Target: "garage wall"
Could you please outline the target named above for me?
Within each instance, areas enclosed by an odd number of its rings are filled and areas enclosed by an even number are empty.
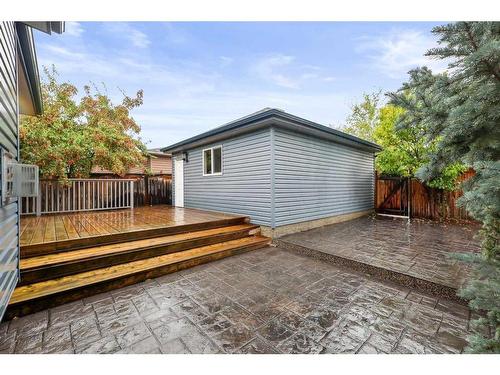
[[[274,187],[275,227],[372,209],[374,204],[374,154],[347,146],[313,137],[276,128],[274,136],[274,179],[275,183]]]
[[[271,176],[270,153],[270,129],[264,129],[194,149],[188,151],[188,162],[184,162],[184,206],[188,208],[196,208],[250,216],[252,223],[271,226]],[[223,174],[219,176],[203,176],[202,150],[222,144],[222,168]],[[175,185],[175,174],[173,178]]]

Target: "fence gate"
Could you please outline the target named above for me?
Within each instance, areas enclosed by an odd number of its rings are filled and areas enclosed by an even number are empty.
[[[375,205],[377,213],[409,217],[409,178],[398,177],[380,176],[376,175]]]

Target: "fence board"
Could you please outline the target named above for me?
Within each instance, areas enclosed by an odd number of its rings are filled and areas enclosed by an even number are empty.
[[[417,179],[411,179],[410,184],[409,204],[410,208],[410,216],[414,218],[423,218],[435,220],[444,220],[448,219],[459,220],[473,220],[463,207],[457,207],[457,201],[463,194],[461,190],[449,191],[429,187]],[[377,210],[394,187],[395,183],[389,179],[381,179],[377,174],[376,178],[375,201]],[[458,180],[462,181],[474,176],[474,171],[471,170],[464,173]],[[387,202],[385,204],[395,204],[401,197],[399,191],[390,199],[395,201]]]

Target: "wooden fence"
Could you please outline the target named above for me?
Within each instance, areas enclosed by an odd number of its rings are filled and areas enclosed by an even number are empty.
[[[150,177],[145,176],[136,180],[135,189],[135,205],[138,206],[163,204],[172,204],[172,179],[159,176]]]
[[[136,206],[159,204],[171,204],[172,189],[170,180],[159,177],[143,177],[134,179],[119,179],[113,178],[91,179],[69,179],[67,185],[53,180],[40,180],[39,195],[35,197],[26,197],[21,199],[21,214],[25,215],[34,214],[38,215],[50,213],[57,213],[132,208]]]
[[[456,202],[462,195],[462,190],[448,191],[429,187],[416,179],[412,179],[408,181],[408,191],[393,191],[396,183],[394,180],[381,178],[377,175],[376,179],[375,204],[378,212],[385,201],[385,206],[397,205],[401,205],[401,196],[408,195],[407,204],[403,202],[403,206],[408,206],[409,216],[415,218],[425,218],[435,220],[444,220],[448,219],[461,220],[473,220],[467,213],[465,209],[457,206]],[[466,171],[460,178],[460,182],[474,176],[474,171]]]

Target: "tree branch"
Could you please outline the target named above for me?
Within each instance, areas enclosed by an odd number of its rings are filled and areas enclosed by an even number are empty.
[[[476,42],[475,41],[471,31],[470,26],[468,22],[464,22],[466,33],[475,51],[477,52],[479,48]],[[500,76],[495,70],[493,66],[487,61],[483,59],[479,60],[484,63],[487,67],[489,71],[493,74],[496,79],[500,82]]]

